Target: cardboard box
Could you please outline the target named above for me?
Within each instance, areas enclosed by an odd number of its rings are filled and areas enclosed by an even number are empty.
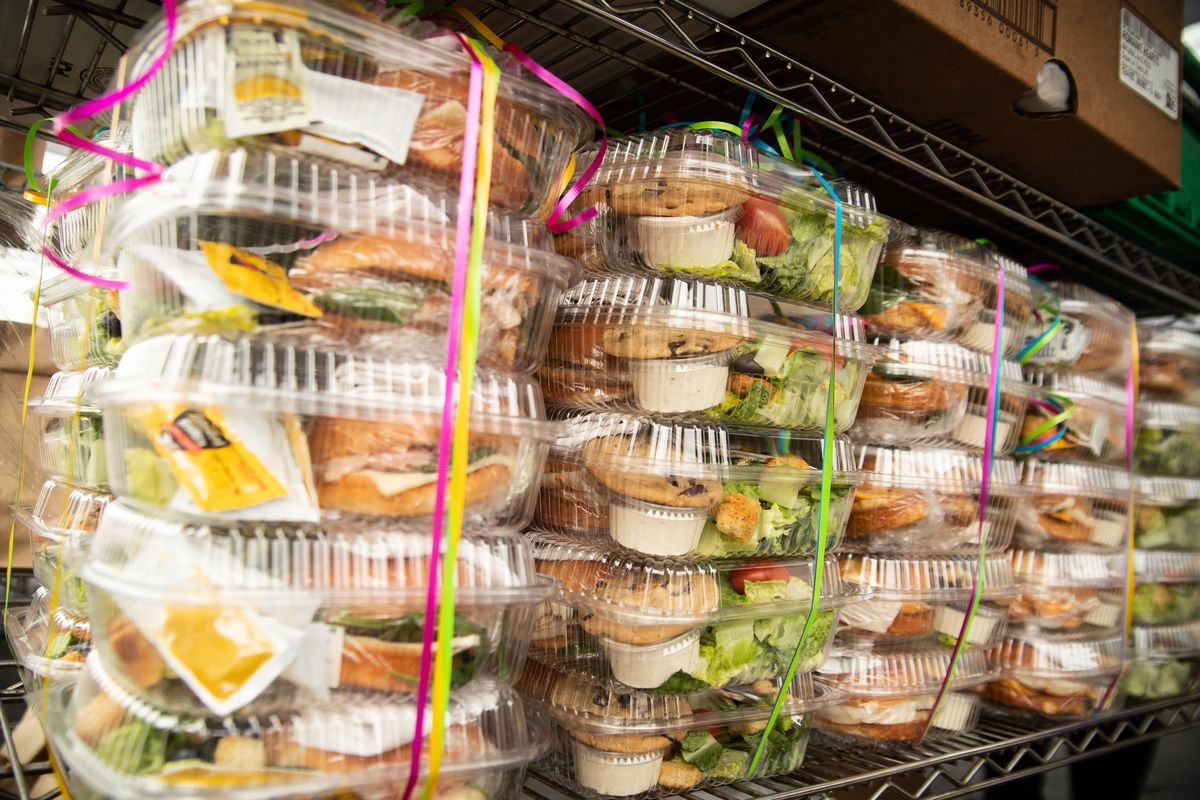
[[[1074,205],[1089,205],[1178,188],[1180,167],[1179,52],[1183,15],[1182,0],[817,0],[784,0],[761,6],[737,18],[734,24],[921,126],[1057,198]],[[1014,102],[1037,83],[1040,69],[1049,60],[1061,62],[1069,73],[1074,90],[1070,111],[1029,117],[1014,110]]]

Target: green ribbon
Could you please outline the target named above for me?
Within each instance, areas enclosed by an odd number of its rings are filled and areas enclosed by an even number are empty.
[[[52,122],[54,118],[42,118],[33,123],[29,129],[25,138],[23,149],[23,165],[27,182],[35,191],[44,195],[49,195],[56,185],[56,181],[50,180],[47,187],[43,188],[39,183],[33,167],[33,149],[37,133],[45,123]],[[75,126],[67,125],[67,129],[81,138],[86,136]]]

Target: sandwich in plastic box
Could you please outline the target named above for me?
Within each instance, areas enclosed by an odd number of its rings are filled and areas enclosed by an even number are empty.
[[[1029,365],[1063,369],[1124,382],[1131,361],[1133,313],[1112,298],[1079,284],[1063,282],[1050,282],[1047,287],[1059,298],[1061,329],[1049,342],[1029,359]],[[1031,336],[1039,335],[1041,331],[1031,331]]]
[[[560,436],[548,460],[535,516],[538,527],[571,533],[603,543],[610,540],[628,549],[652,555],[708,558],[806,555],[815,551],[820,519],[820,491],[824,442],[818,434],[738,427],[611,412],[555,412],[551,416],[561,422]],[[833,476],[830,497],[827,547],[831,553],[840,543],[858,477],[848,442],[838,437],[832,441]]]
[[[104,411],[113,492],[124,501],[157,513],[168,511],[197,518],[305,522],[351,516],[393,516],[393,525],[426,530],[435,503],[438,439],[445,385],[441,364],[430,361],[378,359],[331,350],[286,345],[257,337],[233,339],[182,335],[153,338],[133,345],[98,400]],[[473,385],[465,495],[466,520],[473,523],[520,527],[529,521],[544,460],[556,428],[544,420],[540,391],[531,379],[479,371]]]
[[[540,607],[531,646],[531,658],[588,679],[623,687],[682,694],[706,687],[715,689],[784,677],[797,646],[811,605],[814,559],[778,559],[771,561],[700,561],[651,557],[564,534],[530,532],[538,572],[559,581],[557,599]],[[808,673],[820,665],[840,613],[859,598],[844,587],[832,558],[824,568],[818,608],[796,671]]]
[[[749,144],[726,134],[681,128],[637,134],[610,141],[604,160],[591,185],[602,209],[605,262],[608,267],[630,265],[660,271],[726,279],[778,296],[829,307],[833,301],[835,257],[835,200],[809,170],[761,154]],[[884,245],[898,225],[875,210],[874,196],[858,185],[838,180],[830,186],[842,203],[839,302],[842,311],[856,311],[867,299],[873,273]]]
[[[1134,541],[1137,548],[1148,550],[1159,549],[1200,551],[1200,479],[1154,477],[1135,476],[1136,489]]]
[[[292,708],[357,689],[411,695],[417,687],[425,625],[425,609],[431,540],[427,533],[400,533],[387,523],[338,523],[319,528],[248,523],[220,528],[171,522],[114,503],[106,512],[81,572],[89,587],[93,637],[99,657],[114,681],[160,708],[187,713],[225,715],[250,706],[258,710]],[[451,685],[457,691],[480,680],[511,684],[523,664],[537,605],[551,595],[551,583],[536,574],[528,545],[520,533],[490,529],[466,531],[458,549]]]
[[[950,342],[915,340],[880,340],[885,352],[865,381],[856,422],[850,433],[855,439],[890,444],[924,444],[958,446],[982,450],[986,442],[987,422],[987,401],[991,371],[991,357]],[[995,452],[1000,455],[1011,452],[1018,442],[1020,426],[1032,388],[1023,381],[1019,364],[1005,360],[1001,365],[999,410],[994,431]]]
[[[565,295],[558,312],[546,363],[538,373],[548,402],[556,405],[702,416],[729,423],[812,430],[823,429],[831,365],[835,375],[835,429],[843,432],[853,423],[864,381],[879,352],[865,343],[861,319],[852,314],[837,314],[802,303],[775,299],[725,282],[679,276],[611,275],[584,281]]]
[[[310,0],[275,0],[269,5],[249,0],[202,0],[180,8],[173,49],[163,68],[129,101],[134,156],[170,164],[193,152],[245,142],[282,144],[299,156],[333,159],[356,169],[403,174],[457,190],[461,168],[471,58],[454,36],[418,39],[383,23]],[[496,104],[490,200],[493,205],[545,218],[558,196],[571,155],[588,130],[585,117],[572,101],[534,77],[504,71]],[[129,75],[141,75],[163,50],[166,27],[161,20],[146,27],[127,55]]]
[[[1022,479],[1030,494],[1029,502],[1020,507],[1016,540],[1019,546],[1031,549],[1051,548],[1115,551],[1123,548],[1129,529],[1128,509],[1130,500],[1129,474],[1123,469],[1076,463],[1043,461],[1028,459],[1022,464]]]
[[[1010,552],[1013,570],[1021,590],[1009,607],[1009,624],[1048,633],[1085,632],[1091,634],[1114,634],[1120,632],[1124,618],[1124,599],[1122,590],[1126,581],[1126,562],[1123,554],[1076,552],[1053,552],[1017,549]]]
[[[75,545],[86,549],[87,541],[98,525],[102,513],[113,498],[108,493],[73,485],[57,479],[50,479],[44,483],[33,505],[14,507],[14,517],[28,531],[33,557],[33,573],[38,582],[52,591],[56,591],[59,605],[79,615],[87,613],[87,587],[69,563],[68,552]]]
[[[1126,462],[1126,392],[1121,386],[1079,374],[1045,370],[1027,371],[1026,377],[1036,393],[1027,406],[1021,430],[1021,444],[1026,449],[1044,440],[1051,443],[1032,451],[1039,459],[1090,462],[1123,466]],[[1047,424],[1062,413],[1069,416],[1052,426]]]
[[[856,489],[841,548],[859,552],[916,554],[965,554],[977,552],[980,529],[979,514],[983,461],[979,454],[959,449],[945,448],[865,445],[856,448],[857,465],[863,474],[863,484]],[[1025,501],[1017,464],[1009,458],[995,458],[991,468],[987,505],[982,527],[989,549],[999,551],[1008,547],[1012,539],[1019,505]]]
[[[687,694],[665,695],[649,690],[617,689],[539,664],[531,662],[518,685],[531,709],[543,712],[552,722],[552,751],[539,765],[540,771],[586,793],[614,797],[663,797],[742,780],[762,737],[781,681],[763,681],[723,690],[700,689]],[[803,762],[809,739],[813,714],[838,702],[841,696],[836,690],[816,683],[809,674],[800,674],[791,684],[754,777],[767,778],[796,770]]]
[[[1002,714],[1046,717],[1054,719],[1080,719],[1095,714],[1111,683],[1121,671],[1121,635],[1100,636],[1048,637],[1030,633],[1008,638],[989,648],[988,657],[991,664],[1002,671],[1004,676],[986,686],[985,693],[990,709]]]
[[[105,440],[100,410],[94,403],[94,390],[113,374],[110,367],[90,367],[81,371],[55,373],[50,379],[42,396],[28,402],[28,411],[36,420],[41,467],[47,476],[61,479],[78,485],[102,489],[108,486]]]
[[[70,770],[82,774],[102,795],[119,800],[153,797],[243,800],[356,797],[366,800],[393,798],[409,776],[416,709],[412,700],[366,692],[339,698],[337,703],[312,704],[285,712],[259,713],[251,709],[224,717],[170,713],[123,691],[93,654],[73,692],[55,688],[48,695],[45,726],[51,742]],[[487,683],[451,695],[445,718],[445,736],[437,799],[499,800],[516,794],[528,761],[546,751],[546,731],[527,717],[519,697],[511,688]],[[421,789],[429,758],[423,752],[417,788]]]
[[[1186,330],[1139,325],[1138,334],[1140,352],[1139,365],[1139,385],[1142,399],[1195,404],[1200,401],[1200,334]]]
[[[1137,431],[1135,444],[1134,469],[1140,475],[1183,477],[1187,478],[1200,476],[1200,406],[1170,403],[1140,403],[1137,412]]]
[[[1032,323],[1035,305],[1041,294],[1038,287],[1030,281],[1025,267],[1012,258],[989,250],[986,254],[988,266],[985,280],[973,291],[979,303],[972,318],[956,339],[964,346],[989,356],[995,347],[995,316],[999,283],[998,272],[1004,272],[1004,304],[1002,326],[1002,353],[1005,358],[1012,359],[1020,352]]]
[[[131,198],[105,240],[121,275],[131,285],[120,293],[121,317],[126,341],[166,332],[256,332],[307,345],[354,349],[355,353],[394,357],[399,354],[444,353],[455,261],[457,202],[455,194],[349,170],[333,163],[304,159],[279,148],[240,148],[196,154],[169,168],[162,182]],[[493,210],[488,217],[482,256],[478,357],[482,367],[529,373],[543,359],[556,303],[580,271],[574,262],[553,253],[546,224]]]
[[[940,645],[906,648],[859,646],[838,648],[816,674],[819,681],[840,690],[846,697],[841,703],[820,709],[815,714],[816,725],[821,732],[840,740],[848,740],[858,747],[895,747],[918,742],[927,728],[927,740],[967,733],[976,728],[982,703],[973,689],[997,677],[997,671],[989,666],[983,650],[963,650],[956,666],[955,675],[937,711],[933,714],[933,706],[950,665],[952,649]]]
[[[838,634],[840,643],[859,640],[869,643],[916,643],[938,638],[955,641],[961,631],[978,567],[977,557],[963,556],[913,557],[864,554],[847,554],[839,557],[838,564],[842,582],[869,596],[865,601],[844,609],[839,620]],[[1005,606],[1015,592],[1013,574],[1007,555],[1002,552],[988,554],[979,584],[980,604],[966,643],[971,646],[987,646],[1003,634],[1006,622]]]
[[[1134,550],[1135,589],[1131,607],[1132,622],[1137,625],[1153,626],[1178,624],[1200,620],[1200,553],[1156,550]]]
[[[1149,627],[1134,626],[1131,631],[1132,655],[1123,675],[1121,684],[1123,697],[1129,703],[1152,702],[1190,694],[1200,689],[1200,621],[1173,626]]]

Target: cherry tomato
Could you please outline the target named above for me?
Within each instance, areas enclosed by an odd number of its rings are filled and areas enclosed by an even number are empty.
[[[779,580],[787,581],[791,575],[785,567],[767,562],[749,564],[733,571],[730,576],[730,582],[733,589],[740,594],[744,594],[746,582],[754,583]]]
[[[777,256],[786,251],[790,241],[790,234],[786,219],[778,207],[768,200],[752,197],[743,202],[741,216],[736,225],[737,236],[760,256]]]

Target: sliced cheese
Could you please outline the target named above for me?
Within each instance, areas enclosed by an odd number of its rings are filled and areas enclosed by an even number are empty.
[[[365,469],[360,473],[370,479],[382,496],[391,497],[437,481],[437,473],[405,473]],[[468,473],[493,465],[500,465],[512,468],[512,460],[504,455],[491,455],[468,465]]]

